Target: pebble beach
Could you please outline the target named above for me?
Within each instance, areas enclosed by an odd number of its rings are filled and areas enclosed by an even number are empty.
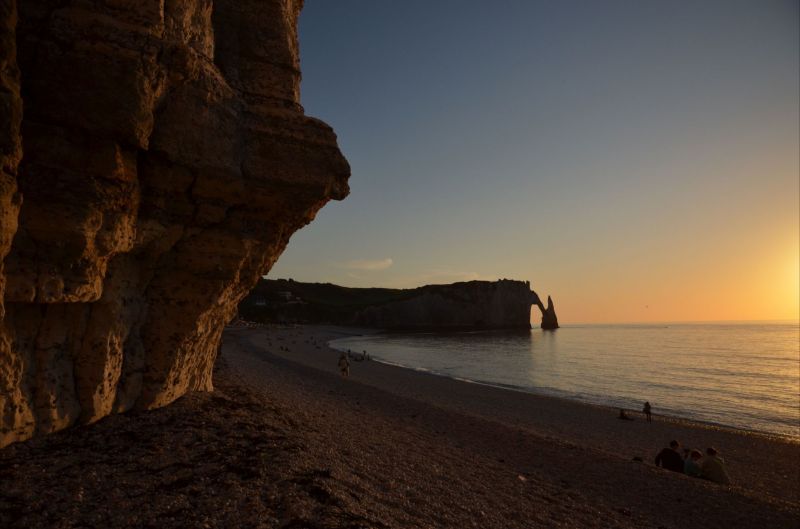
[[[327,347],[327,341],[359,330],[328,327],[235,327],[226,330],[215,376],[215,392],[190,394],[168,407],[145,413],[128,413],[0,450],[0,527],[131,527],[420,528],[637,527],[670,528],[798,527],[800,516],[800,445],[795,440],[664,417],[656,411],[651,424],[636,415],[633,421],[619,421],[615,409],[473,384],[370,361],[352,362],[349,377],[341,377],[337,368],[338,352]],[[672,438],[691,448],[716,447],[726,460],[732,484],[724,486],[657,468],[652,459]]]

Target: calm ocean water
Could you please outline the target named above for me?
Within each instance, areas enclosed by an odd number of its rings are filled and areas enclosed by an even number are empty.
[[[568,325],[556,331],[441,333],[400,334],[360,336],[335,340],[331,345],[339,350],[368,351],[373,358],[386,362],[446,376],[520,390],[630,409],[640,409],[644,400],[650,400],[654,413],[688,418],[747,429],[800,437],[800,328],[797,323],[774,323],[738,324]]]

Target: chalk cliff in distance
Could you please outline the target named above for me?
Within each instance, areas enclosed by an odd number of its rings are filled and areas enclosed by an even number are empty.
[[[0,445],[134,408],[149,409],[165,405],[192,389],[211,389],[211,372],[223,326],[234,315],[239,302],[277,259],[294,231],[311,221],[326,201],[347,196],[349,167],[338,148],[334,133],[326,124],[304,115],[299,98],[300,77],[296,26],[301,0],[100,0],[96,1],[4,0],[0,5],[0,353]]]
[[[275,280],[263,279],[240,304],[239,311],[243,319],[260,322],[317,323],[365,326],[393,330],[451,329],[530,329],[530,312],[532,303],[540,306],[544,315],[545,309],[535,292],[531,291],[528,282],[512,280],[464,282],[444,285],[429,285],[413,289],[351,288],[325,283],[305,283],[288,280]],[[543,317],[542,328],[547,328]]]
[[[553,330],[559,328],[558,321],[553,302],[550,296],[548,296],[548,302],[547,307],[544,306],[539,297],[535,292],[532,292],[533,296],[533,303],[539,307],[542,315],[541,328],[545,330]]]
[[[529,329],[532,295],[528,281],[501,280],[496,282],[482,281],[463,282],[446,285],[429,285],[414,290],[414,295],[406,299],[368,307],[358,312],[354,319],[354,324],[389,329],[457,329],[461,328],[478,329]]]

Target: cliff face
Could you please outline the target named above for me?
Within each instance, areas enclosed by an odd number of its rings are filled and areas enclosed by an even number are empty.
[[[532,302],[538,306],[542,314],[542,318],[540,327],[545,330],[554,330],[559,328],[557,317],[552,299],[549,295],[547,301],[548,303],[546,308],[539,297],[535,292],[532,292],[533,298]]]
[[[445,285],[432,285],[416,289],[410,298],[369,307],[357,313],[355,317],[355,324],[391,329],[454,328],[530,328],[530,310],[533,299],[529,283],[521,281],[502,280],[497,282],[475,281]]]
[[[541,328],[546,330],[550,330],[557,329],[559,326],[557,318],[552,300],[550,296],[548,296],[548,303],[546,308],[542,310],[542,317]]]
[[[13,0],[0,3],[0,291],[4,310],[0,310],[0,445],[134,408],[147,409],[166,405],[190,389],[211,389],[211,373],[222,328],[235,313],[238,302],[277,259],[294,231],[311,221],[327,200],[346,197],[349,166],[339,151],[333,131],[322,122],[305,116],[299,102],[299,68],[296,23],[302,0],[101,0],[97,1]]]

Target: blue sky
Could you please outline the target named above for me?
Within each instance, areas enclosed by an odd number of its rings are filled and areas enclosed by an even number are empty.
[[[337,132],[341,149],[352,165],[351,196],[324,208],[313,223],[296,234],[269,276],[361,286],[413,286],[469,279],[528,279],[541,295],[551,294],[564,321],[626,321],[797,318],[798,226],[798,2],[520,1],[307,1],[300,22],[302,101],[307,114],[326,120]]]

